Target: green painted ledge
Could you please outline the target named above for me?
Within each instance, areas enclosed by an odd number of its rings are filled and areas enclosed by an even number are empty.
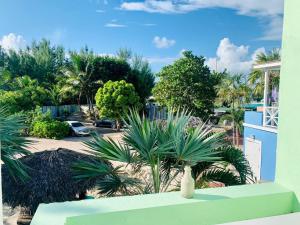
[[[294,193],[283,187],[277,184],[271,183],[264,183],[266,184],[235,186],[223,188],[214,188],[197,190],[193,199],[185,199],[181,197],[179,192],[120,197],[108,198],[70,202],[43,204],[40,205],[32,221],[31,225],[119,225],[180,225],[184,224],[189,225],[208,225],[264,217],[284,214],[292,212],[295,199]]]

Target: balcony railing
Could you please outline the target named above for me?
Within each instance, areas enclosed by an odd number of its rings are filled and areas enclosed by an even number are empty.
[[[264,107],[263,114],[263,124],[264,126],[273,128],[277,128],[278,124],[279,111],[278,107],[273,106],[271,107]]]

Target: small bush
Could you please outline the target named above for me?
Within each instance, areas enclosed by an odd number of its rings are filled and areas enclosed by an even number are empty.
[[[33,136],[44,138],[59,139],[60,139],[67,136],[69,132],[69,126],[67,123],[53,120],[51,121],[37,121],[33,123],[33,127],[31,133],[29,133]]]

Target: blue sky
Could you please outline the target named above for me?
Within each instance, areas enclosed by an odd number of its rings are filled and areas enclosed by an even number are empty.
[[[146,0],[53,0],[49,1],[35,0],[0,0],[0,45],[6,48],[22,48],[33,40],[38,40],[44,37],[50,39],[53,43],[64,45],[66,49],[79,49],[86,44],[98,54],[113,54],[121,47],[127,47],[149,60],[154,71],[158,71],[162,66],[170,63],[179,57],[182,50],[191,50],[195,53],[206,57],[208,65],[214,69],[217,64],[219,70],[226,68],[233,72],[247,72],[250,68],[256,53],[260,51],[266,51],[276,47],[280,47],[282,23],[283,0]]]

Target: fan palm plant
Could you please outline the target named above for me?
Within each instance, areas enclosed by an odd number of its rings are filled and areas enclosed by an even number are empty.
[[[2,162],[6,165],[10,174],[14,178],[19,177],[21,181],[25,181],[28,177],[25,166],[17,160],[17,155],[27,155],[30,153],[25,149],[30,142],[20,136],[20,130],[24,128],[24,119],[18,115],[9,115],[8,111],[5,106],[1,106],[0,109],[0,154]],[[0,218],[2,218],[2,191],[2,187],[0,184]],[[0,180],[2,180],[1,166],[0,168]],[[2,224],[2,219],[1,220],[0,224]]]
[[[93,140],[84,143],[89,147],[91,153],[103,160],[108,160],[113,161],[113,165],[118,165],[113,168],[105,167],[99,164],[82,162],[73,166],[78,179],[87,179],[101,175],[106,174],[106,179],[102,179],[98,184],[98,188],[101,194],[110,195],[121,194],[144,193],[156,193],[170,190],[173,185],[177,186],[179,183],[177,179],[182,172],[185,165],[196,166],[200,163],[206,163],[216,166],[215,162],[222,162],[222,156],[218,149],[224,148],[223,133],[213,133],[211,129],[205,125],[192,129],[186,129],[191,115],[185,111],[178,112],[175,114],[169,113],[167,121],[152,121],[140,116],[136,111],[131,111],[128,117],[124,121],[128,127],[125,132],[121,142],[117,142],[109,138],[105,139],[93,133]],[[145,174],[141,177],[137,177],[130,173],[129,166],[134,174],[144,170]]]
[[[24,119],[22,116],[14,114],[15,115],[9,115],[8,110],[3,105],[0,109],[0,139],[1,159],[6,165],[9,169],[10,174],[15,177],[18,177],[22,179],[28,178],[25,168],[17,159],[18,155],[19,156],[29,155],[30,153],[26,148],[30,142],[20,135],[21,130],[25,128],[24,123]]]

